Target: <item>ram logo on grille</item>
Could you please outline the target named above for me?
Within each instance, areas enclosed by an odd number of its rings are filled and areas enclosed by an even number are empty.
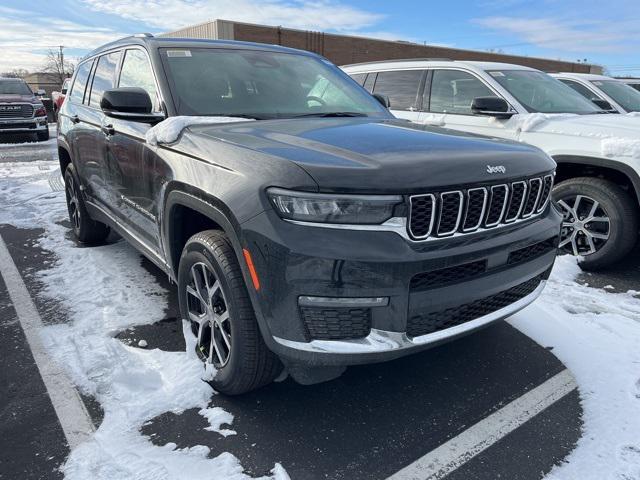
[[[410,210],[408,226],[410,237],[415,240],[428,240],[475,232],[494,228],[526,220],[542,213],[548,203],[553,185],[553,175],[519,180],[513,182],[466,189],[452,190],[410,196]]]
[[[19,111],[23,108],[19,105],[13,105],[9,106],[0,106],[0,111]]]

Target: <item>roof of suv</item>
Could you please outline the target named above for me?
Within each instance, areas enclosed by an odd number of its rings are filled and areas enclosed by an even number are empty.
[[[383,68],[398,69],[407,68],[430,67],[470,66],[480,70],[525,70],[538,71],[534,69],[526,66],[514,64],[494,62],[468,61],[427,59],[408,59],[404,60],[394,60],[369,62],[345,65],[341,68],[348,68],[353,71],[368,71],[372,68]]]
[[[202,39],[182,38],[156,37],[146,34],[140,34],[122,38],[99,47],[87,54],[84,58],[89,58],[101,53],[121,46],[136,45],[146,46],[152,48],[166,47],[169,48],[200,48],[204,47],[213,48],[237,48],[245,50],[267,51],[287,53],[293,53],[302,54],[310,56],[318,56],[310,52],[276,45],[228,40],[218,40]]]
[[[8,77],[0,77],[0,81],[11,82],[24,82],[24,80],[20,78]]]
[[[615,80],[620,81],[620,80],[605,75],[593,74],[580,73],[564,72],[554,73],[550,75],[557,77],[561,77],[581,79],[590,81],[595,80]]]

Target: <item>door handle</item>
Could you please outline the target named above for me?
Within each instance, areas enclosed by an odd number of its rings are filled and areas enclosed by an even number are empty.
[[[104,134],[108,136],[110,136],[114,134],[115,132],[113,125],[109,124],[110,125],[105,125],[101,126],[101,129]]]
[[[75,124],[79,123],[80,120],[78,115],[73,115],[69,117],[72,123]]]

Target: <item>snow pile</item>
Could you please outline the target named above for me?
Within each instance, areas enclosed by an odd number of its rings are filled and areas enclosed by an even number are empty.
[[[147,143],[154,145],[162,143],[173,143],[178,139],[181,133],[185,128],[196,125],[204,125],[226,123],[254,121],[252,119],[236,117],[216,116],[176,116],[169,117],[150,128],[145,135]]]
[[[575,450],[567,457],[566,462],[552,470],[546,480],[623,480],[640,479],[640,299],[634,297],[634,292],[617,294],[577,284],[574,280],[580,271],[573,257],[560,257],[557,262],[549,282],[542,296],[531,306],[511,318],[510,322],[541,345],[553,348],[553,352],[573,373],[577,381],[584,411],[584,432]]]
[[[604,156],[611,157],[628,157],[640,159],[640,140],[634,139],[611,137],[601,140],[601,152]]]
[[[233,417],[219,407],[208,408],[214,393],[210,386],[201,380],[204,370],[193,349],[195,340],[187,323],[182,326],[188,352],[168,352],[157,349],[145,350],[125,345],[113,337],[117,332],[135,325],[150,324],[162,319],[166,305],[166,292],[141,265],[140,255],[125,242],[89,248],[79,248],[67,237],[68,229],[58,224],[67,217],[63,192],[51,192],[48,179],[56,166],[55,162],[0,164],[0,222],[26,228],[44,228],[45,232],[39,243],[42,248],[55,253],[57,260],[38,275],[43,287],[42,295],[59,301],[69,313],[70,322],[46,326],[42,333],[44,343],[55,360],[66,367],[71,378],[81,391],[94,397],[104,410],[104,419],[92,439],[72,450],[62,469],[67,480],[129,480],[248,479],[238,459],[228,452],[209,459],[210,449],[203,445],[179,450],[173,443],[157,447],[139,431],[145,423],[165,412],[180,413],[187,409],[198,408],[210,423],[210,429],[224,435],[233,432],[219,427],[233,422]],[[285,480],[288,476],[282,467],[276,463],[272,479]]]
[[[535,131],[547,123],[577,116],[574,114],[555,114],[533,113],[528,114],[521,114],[513,115],[510,119],[505,122],[494,117],[490,117],[490,122],[501,127],[522,132]]]
[[[233,430],[225,429],[221,429],[221,425],[224,424],[231,425],[234,419],[233,415],[219,407],[213,407],[211,408],[201,409],[198,413],[207,419],[210,425],[209,427],[205,427],[205,430],[212,431],[219,433],[225,437],[231,435],[235,435],[237,432]]]

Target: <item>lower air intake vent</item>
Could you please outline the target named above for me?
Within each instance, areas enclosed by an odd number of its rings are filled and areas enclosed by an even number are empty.
[[[366,336],[370,333],[371,325],[371,308],[326,308],[302,307],[300,308],[303,321],[307,331],[308,340],[341,340],[361,338]]]

